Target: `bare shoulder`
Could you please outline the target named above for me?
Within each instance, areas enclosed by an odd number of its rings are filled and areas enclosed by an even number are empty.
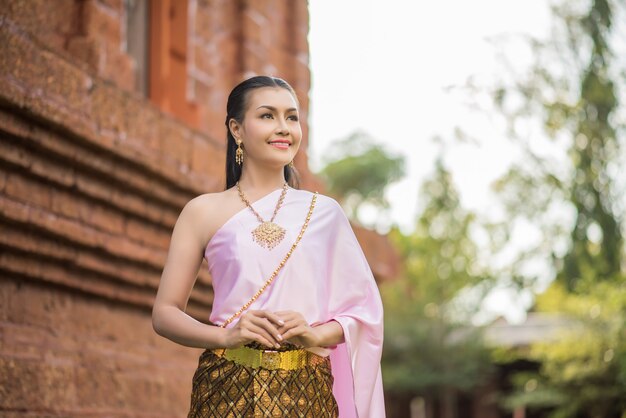
[[[206,245],[214,234],[221,226],[232,214],[241,209],[237,192],[231,188],[227,190],[202,194],[192,199],[186,204],[181,213],[181,217],[191,218],[189,219],[196,227],[202,244]]]

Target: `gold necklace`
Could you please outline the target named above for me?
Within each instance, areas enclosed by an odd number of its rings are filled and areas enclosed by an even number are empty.
[[[259,226],[252,231],[253,240],[263,247],[271,250],[282,241],[285,236],[285,229],[273,222],[286,194],[288,185],[287,182],[284,183],[282,192],[280,196],[271,219],[265,222],[262,218],[251,205],[243,193],[238,182],[236,184],[239,195],[243,201],[252,211],[261,223]]]

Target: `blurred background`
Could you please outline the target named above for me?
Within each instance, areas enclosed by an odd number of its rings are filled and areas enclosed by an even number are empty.
[[[626,1],[622,0],[477,0],[473,1],[345,0],[0,0],[0,417],[185,417],[199,350],[180,346],[153,333],[150,313],[174,222],[183,205],[196,195],[224,189],[225,139],[224,117],[227,94],[237,82],[256,74],[280,76],[294,87],[300,99],[304,141],[296,161],[303,188],[331,195],[343,205],[379,285],[385,306],[384,382],[388,416],[419,418],[626,418],[626,251],[624,246],[626,195]],[[204,263],[186,311],[206,323],[212,302],[211,278]]]

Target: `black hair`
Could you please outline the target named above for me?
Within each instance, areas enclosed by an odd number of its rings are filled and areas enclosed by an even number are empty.
[[[233,187],[240,178],[242,171],[242,165],[235,163],[235,154],[237,147],[236,142],[229,129],[229,121],[233,119],[242,124],[247,105],[247,100],[250,92],[254,89],[265,87],[276,87],[283,88],[289,91],[299,105],[295,91],[286,81],[278,77],[262,76],[255,76],[243,81],[233,88],[228,98],[227,105],[227,114],[225,122],[227,134],[226,167],[226,189]],[[284,173],[285,179],[289,185],[294,188],[299,188],[299,178],[296,170],[286,165],[284,168]]]

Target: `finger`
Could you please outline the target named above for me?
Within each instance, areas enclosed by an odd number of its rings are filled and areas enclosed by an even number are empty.
[[[285,323],[291,321],[298,321],[298,320],[304,323],[306,322],[303,316],[296,312],[288,311],[286,312],[276,313]]]
[[[268,320],[264,318],[260,318],[253,315],[250,315],[240,321],[238,326],[243,330],[246,329],[258,334],[262,334],[264,338],[271,342],[270,346],[278,345],[282,337],[278,331],[270,324]]]
[[[273,338],[271,334],[267,332],[264,328],[252,325],[246,330],[249,331],[252,338],[261,343],[269,347],[279,348],[280,346],[279,342]]]
[[[248,320],[252,323],[259,325],[257,326],[262,326],[270,331],[273,329],[277,329],[275,325],[267,318],[264,311],[255,311],[254,315],[249,315]]]
[[[293,319],[285,322],[285,324],[278,329],[280,330],[278,330],[283,337],[285,339],[284,334],[288,331],[296,327],[304,324],[304,322],[297,319]]]
[[[273,347],[273,344],[264,337],[254,332],[247,329],[241,329],[240,334],[242,339],[241,344],[236,346],[245,345],[253,341],[255,341],[269,347]]]
[[[307,327],[300,325],[293,328],[292,328],[283,334],[283,338],[286,340],[293,337],[299,336],[303,334],[307,331]]]
[[[252,329],[256,333],[261,335],[269,341],[271,342],[271,346],[280,346],[280,342],[282,341],[282,335],[277,332],[279,331],[273,331],[275,332],[270,331],[262,326],[254,324]]]
[[[278,311],[273,313],[284,319],[292,319],[300,315],[298,312],[292,311]]]
[[[276,341],[282,341],[282,336],[278,329],[266,318],[256,317],[252,321],[254,325],[261,327],[273,336]]]
[[[275,313],[268,311],[255,311],[258,312],[258,316],[262,316],[262,317],[266,318],[275,324],[279,326],[283,326],[285,321],[280,317],[280,316]]]

